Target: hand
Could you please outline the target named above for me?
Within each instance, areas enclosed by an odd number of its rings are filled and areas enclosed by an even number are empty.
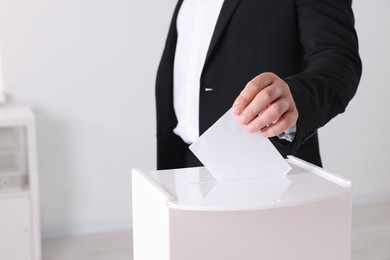
[[[263,136],[268,137],[277,136],[296,124],[298,117],[298,112],[288,85],[274,73],[267,72],[257,76],[248,83],[233,104],[233,113],[239,116],[239,121],[245,126],[247,131],[252,133],[258,131],[260,131]]]

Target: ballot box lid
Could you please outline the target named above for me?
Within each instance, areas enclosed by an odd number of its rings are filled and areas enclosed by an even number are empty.
[[[331,198],[337,196],[345,195],[350,196],[351,192],[351,182],[339,176],[330,173],[323,169],[291,156],[286,160],[292,168],[286,176],[280,177],[271,177],[255,179],[248,179],[233,181],[216,181],[210,172],[204,167],[154,171],[150,171],[145,173],[150,181],[161,190],[169,195],[168,207],[186,210],[219,211],[250,210],[265,209],[273,207],[283,207],[309,203]]]

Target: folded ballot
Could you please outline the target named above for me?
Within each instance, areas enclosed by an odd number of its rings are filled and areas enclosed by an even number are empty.
[[[212,126],[193,143],[189,148],[197,157],[214,177],[219,181],[250,179],[275,176],[284,176],[291,168],[273,145],[267,138],[262,136],[259,132],[251,133],[246,132],[244,126],[239,123],[238,118],[230,109]]]

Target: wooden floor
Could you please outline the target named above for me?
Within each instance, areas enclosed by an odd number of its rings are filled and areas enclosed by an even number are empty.
[[[353,209],[352,234],[352,260],[390,260],[390,203],[386,204],[379,204],[364,206],[355,206]]]
[[[132,239],[130,230],[76,237],[46,240],[43,243],[43,260],[132,260]],[[352,238],[352,260],[390,260],[390,203],[386,204],[380,204],[361,206],[354,206],[353,211]]]

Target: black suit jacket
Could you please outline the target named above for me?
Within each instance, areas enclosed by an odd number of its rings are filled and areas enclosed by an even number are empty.
[[[225,0],[210,44],[200,81],[200,109],[199,114],[200,134],[206,130],[231,107],[233,102],[248,81],[263,72],[273,72],[286,81],[290,88],[299,113],[296,136],[292,143],[276,138],[270,139],[283,156],[291,154],[318,165],[321,165],[318,143],[317,130],[338,114],[344,111],[348,103],[355,94],[361,76],[361,63],[358,52],[358,43],[354,25],[354,19],[350,0]],[[158,169],[185,167],[184,155],[188,149],[173,132],[177,122],[173,107],[173,65],[177,38],[176,19],[182,0],[180,0],[176,7],[157,74],[156,85],[157,137]],[[204,91],[210,87],[215,91]]]

